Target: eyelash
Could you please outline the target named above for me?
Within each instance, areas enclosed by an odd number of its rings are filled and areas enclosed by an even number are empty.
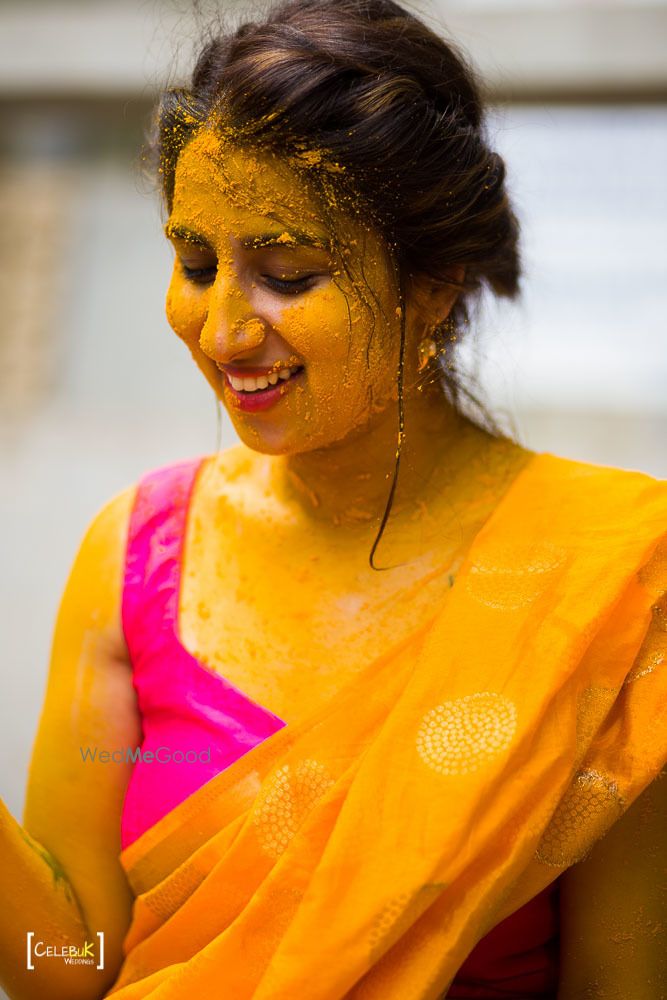
[[[298,279],[286,280],[267,275],[262,276],[268,286],[283,294],[292,295],[308,290],[312,285],[315,275],[310,275],[306,275]]]
[[[187,267],[185,264],[181,263],[181,267],[183,271],[185,278],[190,281],[197,284],[205,284],[212,280],[216,272],[217,268],[215,267],[199,268],[195,269]]]
[[[312,282],[316,275],[309,274],[297,279],[286,280],[267,275],[261,275],[268,286],[281,294],[292,295],[308,290],[312,286]],[[216,267],[212,267],[193,269],[181,264],[184,275],[187,280],[197,284],[208,284],[214,279],[216,272]]]

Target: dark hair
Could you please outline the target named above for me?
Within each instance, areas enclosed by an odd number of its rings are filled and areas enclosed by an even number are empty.
[[[178,154],[204,123],[217,120],[232,129],[238,141],[295,157],[307,150],[325,154],[330,169],[312,169],[318,158],[310,158],[309,178],[322,190],[333,187],[372,220],[385,239],[396,268],[402,317],[399,374],[399,454],[403,431],[402,377],[405,333],[405,289],[412,274],[454,285],[446,270],[463,264],[466,275],[450,317],[457,329],[468,321],[470,301],[487,285],[497,296],[516,297],[519,284],[518,224],[506,194],[504,161],[488,147],[485,135],[481,89],[473,71],[458,49],[392,0],[286,0],[273,7],[264,21],[244,23],[233,32],[216,34],[206,42],[196,62],[190,87],[166,90],[158,105],[150,147],[155,159],[165,202],[170,210]],[[500,432],[481,403],[457,376],[450,342],[446,360],[438,358],[443,391],[458,409],[462,393],[478,407],[491,431]],[[384,529],[394,493],[398,470],[398,454],[393,484],[370,561]]]

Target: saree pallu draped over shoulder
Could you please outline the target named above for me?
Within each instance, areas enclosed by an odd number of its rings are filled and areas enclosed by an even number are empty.
[[[136,897],[120,975],[109,994],[116,1000],[184,1000],[190,998],[353,1000],[431,1000],[444,995],[463,962],[482,937],[584,856],[659,773],[667,760],[667,484],[644,474],[585,464],[543,453],[530,459],[476,538],[447,598],[421,631],[399,646],[390,644],[355,680],[309,717],[274,733],[184,800],[122,852],[121,859]]]

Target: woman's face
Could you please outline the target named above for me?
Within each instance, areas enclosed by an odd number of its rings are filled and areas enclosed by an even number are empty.
[[[177,253],[167,299],[169,324],[189,348],[197,364],[226,407],[242,442],[263,453],[286,454],[324,447],[367,429],[395,399],[400,329],[390,261],[381,237],[361,223],[350,219],[333,205],[322,206],[298,172],[282,159],[237,148],[205,128],[184,148],[177,163],[173,208],[165,230]],[[255,384],[238,378],[257,376],[265,389],[247,391]],[[285,380],[279,375],[292,365],[300,369]],[[332,227],[337,251],[332,249]]]

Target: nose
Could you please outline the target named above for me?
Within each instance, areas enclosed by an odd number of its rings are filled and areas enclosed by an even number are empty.
[[[217,364],[224,364],[232,361],[241,355],[255,351],[262,344],[266,334],[265,323],[253,308],[238,281],[229,275],[219,271],[212,289],[205,321],[200,334],[199,345],[202,351]]]

